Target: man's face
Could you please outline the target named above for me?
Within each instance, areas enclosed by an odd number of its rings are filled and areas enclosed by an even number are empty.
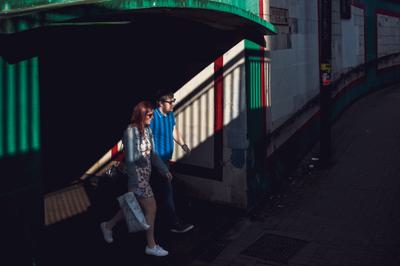
[[[163,113],[167,113],[172,112],[175,105],[176,99],[172,97],[166,97],[165,99],[159,102],[159,103],[161,110]]]

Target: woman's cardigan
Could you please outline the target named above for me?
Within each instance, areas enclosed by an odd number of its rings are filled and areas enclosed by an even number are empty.
[[[145,159],[141,154],[139,148],[140,143],[139,142],[140,138],[136,135],[140,134],[137,127],[128,126],[124,133],[122,141],[123,143],[125,154],[125,161],[127,174],[129,178],[128,185],[130,187],[137,187],[138,181],[138,177],[136,167],[143,165],[145,163]],[[161,175],[165,176],[169,171],[168,167],[164,163],[157,154],[154,149],[154,142],[152,132],[149,127],[145,127],[145,130],[149,132],[150,140],[152,148],[151,155],[151,162],[153,166],[155,166]]]

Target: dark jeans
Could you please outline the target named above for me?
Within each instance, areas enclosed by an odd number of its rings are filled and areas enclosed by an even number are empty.
[[[151,185],[154,192],[155,197],[157,206],[157,209],[162,218],[161,223],[170,227],[179,222],[179,220],[176,214],[176,210],[175,206],[174,199],[173,189],[171,181],[168,181],[166,177],[159,174],[157,170],[153,168],[151,179]],[[164,223],[164,219],[166,219],[166,224]]]

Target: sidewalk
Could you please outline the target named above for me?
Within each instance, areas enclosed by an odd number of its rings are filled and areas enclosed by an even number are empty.
[[[334,146],[332,165],[328,170],[315,169],[292,184],[286,197],[277,200],[277,204],[261,206],[256,213],[255,219],[244,218],[241,223],[222,237],[218,242],[225,247],[211,262],[198,257],[192,262],[191,266],[216,265],[220,266],[259,265],[323,266],[338,265],[383,266],[400,265],[400,86],[398,85],[371,94],[357,102],[347,110],[332,128],[333,148]],[[316,155],[317,146],[304,161],[305,166],[315,163],[310,158]]]
[[[257,265],[328,266],[333,265],[348,266],[352,265],[373,266],[400,265],[400,209],[398,205],[400,199],[400,118],[400,86],[385,89],[370,95],[356,103],[345,112],[332,129],[334,153],[331,168],[326,171],[308,167],[316,162],[310,159],[316,156],[318,147],[311,151],[299,167],[300,177],[293,180],[288,192],[281,197],[267,200],[251,213],[246,214],[218,205],[184,198],[177,201],[186,203],[178,206],[178,210],[187,221],[195,223],[196,229],[181,235],[171,233],[159,226],[156,235],[159,243],[170,251],[171,255],[164,258],[157,258],[144,255],[145,238],[143,233],[128,234],[123,223],[115,228],[113,245],[105,243],[100,232],[99,223],[113,215],[117,207],[115,197],[108,184],[96,189],[85,183],[86,191],[90,200],[90,207],[85,212],[49,226],[44,230],[38,262],[39,266],[122,265],[160,265],[183,266],[227,265],[238,266]]]
[[[95,188],[88,181],[84,184],[73,185],[69,188],[63,189],[59,195],[53,196],[52,206],[57,205],[59,211],[53,215],[53,221],[58,221],[44,228],[40,245],[40,253],[37,259],[38,266],[81,266],[94,265],[98,266],[107,265],[124,266],[167,265],[174,266],[189,265],[192,260],[204,253],[203,249],[233,226],[240,214],[237,210],[218,205],[182,197],[178,192],[177,211],[185,221],[195,223],[195,228],[189,232],[182,234],[171,233],[167,228],[163,228],[161,221],[156,221],[156,238],[159,244],[164,247],[170,252],[169,256],[159,258],[145,255],[144,251],[146,242],[144,232],[134,233],[128,233],[123,220],[114,229],[114,243],[108,245],[104,240],[99,226],[102,221],[110,219],[114,215],[118,208],[116,197],[118,192],[113,189],[115,185],[109,180]],[[74,198],[81,198],[80,202],[72,202],[72,197],[65,192],[74,193]],[[70,217],[67,212],[73,213],[71,208],[78,209],[80,213]],[[86,190],[87,198],[77,193]],[[55,219],[56,215],[65,219]],[[58,201],[54,198],[58,197]]]

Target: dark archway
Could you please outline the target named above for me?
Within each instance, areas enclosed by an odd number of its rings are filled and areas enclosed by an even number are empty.
[[[63,25],[53,26],[22,34],[16,41],[22,44],[27,35],[32,40],[36,40],[35,50],[39,56],[40,88],[41,92],[41,132],[42,154],[44,169],[45,190],[53,190],[77,178],[109,148],[117,142],[129,120],[131,109],[138,101],[145,99],[151,100],[156,90],[162,88],[177,90],[191,78],[242,39],[243,35],[234,31],[217,29],[208,25],[181,18],[152,15],[140,15],[133,17],[119,17],[119,23],[82,25]]]

